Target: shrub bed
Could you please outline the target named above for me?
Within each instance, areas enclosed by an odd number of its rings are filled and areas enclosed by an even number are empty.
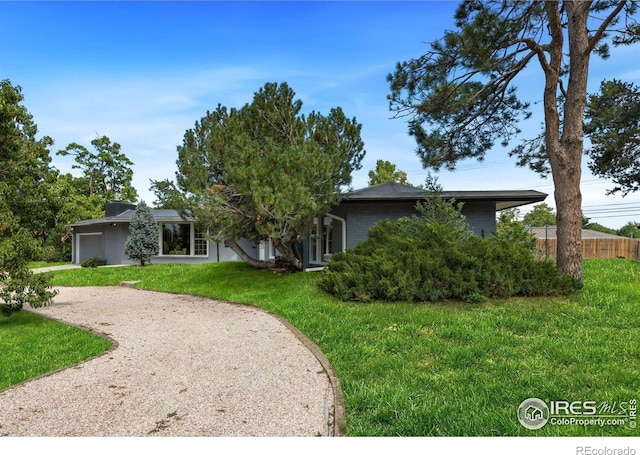
[[[344,300],[363,301],[381,300],[418,302],[457,299],[478,303],[490,297],[504,298],[518,295],[525,296],[543,296],[567,294],[581,286],[580,281],[568,276],[562,276],[553,262],[537,259],[529,242],[521,242],[499,237],[483,238],[467,234],[469,230],[452,228],[451,223],[440,223],[416,216],[395,221],[383,221],[370,230],[368,239],[360,243],[352,250],[334,255],[319,280],[319,285],[321,289]]]

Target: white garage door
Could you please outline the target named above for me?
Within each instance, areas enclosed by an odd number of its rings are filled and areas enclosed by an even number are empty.
[[[91,258],[104,258],[104,254],[102,242],[102,233],[98,232],[99,233],[94,233],[78,234],[77,242],[78,248],[76,259],[76,263],[80,263]]]

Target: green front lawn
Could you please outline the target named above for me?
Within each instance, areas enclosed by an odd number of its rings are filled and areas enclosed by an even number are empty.
[[[181,265],[69,270],[54,273],[54,285],[111,285],[140,279],[139,288],[194,294],[253,304],[283,316],[302,331],[324,351],[340,380],[346,404],[348,434],[352,436],[413,436],[446,435],[452,436],[609,435],[638,436],[638,430],[623,426],[561,426],[548,424],[540,430],[530,431],[521,426],[516,417],[517,406],[526,398],[535,397],[545,400],[592,401],[618,406],[640,396],[640,263],[629,260],[585,260],[585,286],[579,293],[567,298],[494,300],[480,305],[451,302],[435,304],[345,303],[321,293],[315,285],[316,273],[285,275],[251,269],[240,263],[224,263],[193,266]]]
[[[81,329],[48,319],[27,311],[21,311],[8,317],[0,316],[0,389],[23,382],[34,377],[71,365],[102,353],[111,347],[110,341]]]

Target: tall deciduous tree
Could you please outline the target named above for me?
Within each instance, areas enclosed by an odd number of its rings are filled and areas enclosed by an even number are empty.
[[[627,222],[624,226],[617,230],[616,234],[622,236],[633,238],[640,238],[640,224],[632,222]]]
[[[47,137],[36,139],[37,127],[31,115],[22,104],[23,98],[20,86],[14,86],[6,79],[0,82],[0,312],[5,313],[21,309],[24,303],[28,303],[35,307],[48,304],[56,293],[49,288],[48,278],[42,275],[34,275],[27,268],[28,261],[35,259],[41,250],[41,238],[51,226],[51,211],[46,182],[52,171],[49,166],[50,158],[48,147],[53,141]]]
[[[582,279],[581,220],[581,163],[583,151],[583,117],[587,96],[588,71],[592,54],[609,56],[609,42],[615,45],[636,43],[640,37],[640,27],[633,18],[638,6],[632,1],[601,1],[515,2],[506,1],[469,1],[461,3],[455,14],[456,31],[445,31],[443,38],[431,44],[429,52],[419,58],[398,64],[394,73],[387,76],[391,87],[390,108],[396,115],[409,117],[409,131],[417,141],[418,153],[426,167],[454,169],[457,162],[464,158],[482,159],[497,141],[505,147],[521,133],[518,122],[531,116],[530,103],[518,99],[515,83],[523,72],[537,64],[544,82],[543,94],[544,130],[540,136],[528,139],[513,148],[510,153],[519,157],[519,163],[540,171],[550,171],[554,180],[558,231],[557,265],[566,274]]]
[[[155,194],[156,198],[153,206],[159,209],[164,209],[185,210],[185,202],[184,195],[174,182],[166,180],[151,180],[151,191]]]
[[[397,169],[395,164],[384,160],[377,160],[375,169],[368,172],[369,180],[368,185],[371,186],[389,182],[394,182],[402,184],[409,184],[406,172]]]
[[[253,258],[238,244],[241,238],[256,241],[269,239],[279,253],[281,265],[296,270],[303,268],[299,244],[305,232],[313,223],[314,218],[325,213],[339,201],[342,187],[350,184],[352,171],[360,168],[365,151],[360,135],[361,126],[353,119],[348,119],[340,108],[332,108],[327,116],[313,111],[307,115],[301,114],[302,103],[287,84],[268,83],[255,94],[252,101],[239,109],[221,106],[210,112],[185,133],[183,145],[178,147],[177,187],[187,196],[196,218],[213,238],[222,241],[248,263],[256,267],[269,268],[275,264]],[[157,188],[171,188],[170,183],[160,184],[154,182]]]
[[[73,155],[76,163],[71,167],[82,170],[83,175],[78,181],[88,197],[99,195],[107,202],[117,199],[134,202],[137,198],[137,193],[132,184],[133,172],[132,168],[133,163],[121,150],[120,143],[112,142],[106,135],[90,141],[95,151],[91,151],[84,146],[76,143],[69,144],[65,149],[57,153],[62,156]]]
[[[77,179],[70,174],[61,174],[54,169],[43,185],[47,188],[47,199],[49,210],[47,217],[51,225],[43,237],[44,250],[39,260],[54,261],[71,261],[71,240],[72,230],[70,224],[83,220],[104,216],[104,200],[98,195],[88,196],[78,188]]]
[[[616,235],[618,233],[615,229],[607,227],[599,223],[590,223],[590,222],[583,226],[584,230],[585,229]]]
[[[535,204],[532,211],[524,215],[523,220],[524,225],[527,226],[539,227],[551,225],[556,225],[557,221],[556,216],[553,211],[552,207],[545,203]]]
[[[618,80],[602,81],[599,93],[590,95],[587,102],[585,131],[589,136],[592,146],[586,151],[591,160],[589,166],[594,175],[612,180],[615,186],[609,191],[609,195],[620,192],[625,196],[640,189],[640,88],[632,83],[625,83]]]
[[[138,262],[142,266],[149,262],[152,257],[159,254],[159,229],[151,210],[143,200],[137,206],[136,210],[131,219],[129,227],[129,235],[125,243],[125,254],[131,259]]]

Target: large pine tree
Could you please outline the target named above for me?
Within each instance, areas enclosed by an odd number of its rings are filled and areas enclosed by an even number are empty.
[[[582,195],[580,189],[583,148],[583,116],[587,99],[587,87],[590,59],[593,54],[606,58],[609,54],[609,46],[628,45],[640,41],[640,26],[636,19],[638,2],[622,0],[537,2],[538,1],[462,1],[455,14],[455,29],[446,31],[422,56],[398,64],[394,73],[388,77],[391,86],[390,107],[397,116],[408,118],[409,132],[417,141],[417,152],[425,167],[455,169],[456,163],[465,158],[482,159],[497,144],[507,147],[515,138],[523,141],[511,147],[510,155],[519,157],[518,163],[544,173],[551,173],[554,182],[558,232],[558,266],[566,274],[582,279],[581,212]],[[531,73],[536,67],[544,87],[540,94],[544,116],[544,129],[536,138],[522,137],[519,122],[531,117],[530,102],[517,96],[518,75]]]
[[[183,145],[178,147],[177,187],[171,182],[153,182],[161,200],[175,203],[177,188],[183,193],[194,216],[214,240],[223,242],[248,264],[260,268],[284,267],[293,270],[302,270],[300,243],[303,236],[313,224],[313,220],[327,212],[339,202],[342,188],[351,184],[351,171],[359,169],[366,150],[360,136],[361,125],[345,116],[341,108],[332,108],[327,116],[313,111],[305,115],[301,113],[302,103],[287,84],[268,83],[254,95],[253,101],[239,109],[219,106],[214,112],[210,112],[185,133]],[[241,246],[240,239],[259,241],[269,239],[279,254],[278,263],[253,259]]]

